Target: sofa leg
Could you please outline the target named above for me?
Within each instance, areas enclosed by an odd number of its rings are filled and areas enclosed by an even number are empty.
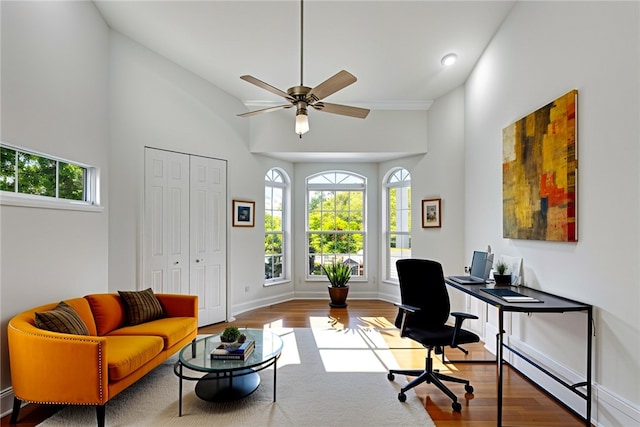
[[[97,405],[96,408],[97,422],[97,426],[100,427],[104,427],[105,425],[105,405]]]
[[[18,420],[19,413],[21,408],[21,400],[14,396],[14,400],[12,414],[10,420],[10,424],[16,424]]]

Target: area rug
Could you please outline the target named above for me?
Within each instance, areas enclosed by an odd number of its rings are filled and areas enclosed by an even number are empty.
[[[415,393],[409,392],[405,403],[398,402],[397,395],[405,379],[389,382],[385,372],[397,364],[379,331],[374,329],[295,329],[273,330],[284,339],[284,349],[277,368],[277,401],[273,402],[273,369],[269,368],[260,372],[261,384],[253,394],[234,402],[214,403],[203,401],[194,394],[195,381],[183,381],[183,417],[178,417],[178,380],[172,369],[177,358],[170,359],[106,404],[106,426],[197,426],[207,424],[222,426],[308,426],[312,427],[389,426],[435,426]],[[40,426],[91,426],[96,424],[95,407],[68,406],[45,421]]]

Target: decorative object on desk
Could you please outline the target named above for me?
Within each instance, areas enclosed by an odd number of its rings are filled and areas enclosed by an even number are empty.
[[[499,260],[496,265],[496,274],[493,275],[496,285],[511,285],[511,275],[508,271],[508,266],[503,260]]]
[[[441,198],[436,199],[428,199],[422,200],[422,228],[441,228]]]
[[[254,227],[255,207],[255,202],[251,201],[233,200],[233,209],[232,216],[233,220],[232,225],[235,227]]]
[[[330,306],[336,308],[342,308],[347,307],[346,299],[348,295],[349,287],[347,284],[349,282],[351,273],[351,266],[347,263],[338,262],[335,260],[329,265],[323,265],[322,269],[326,275],[330,283],[328,288],[330,297]]]
[[[577,90],[573,90],[503,129],[503,234],[504,238],[570,242],[577,242],[577,139]]]

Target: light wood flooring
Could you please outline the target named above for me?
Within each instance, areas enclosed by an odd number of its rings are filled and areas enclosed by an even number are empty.
[[[232,323],[237,326],[252,328],[275,327],[307,328],[330,324],[337,328],[350,328],[367,327],[392,329],[397,310],[391,303],[373,300],[350,300],[347,309],[329,308],[328,301],[316,300],[295,300],[255,310],[238,315]],[[475,390],[473,395],[465,395],[463,385],[448,383],[450,387],[458,397],[463,407],[460,413],[452,412],[450,399],[430,384],[423,384],[414,389],[430,416],[438,427],[466,426],[480,427],[496,425],[496,382],[497,372],[495,364],[458,363],[443,365],[437,361],[436,366],[443,372],[450,370],[453,375],[469,379]],[[562,427],[583,426],[585,422],[507,366],[504,371],[503,426],[529,426]],[[408,340],[397,338],[397,334],[384,334],[401,368],[424,368],[425,350]],[[56,409],[50,406],[32,404],[22,409],[18,426],[34,426],[52,414]],[[480,343],[464,346],[469,352],[468,358],[479,359],[492,359],[492,355]],[[221,332],[227,324],[222,323],[200,328],[200,334]],[[445,354],[452,359],[461,359],[465,356],[457,350],[448,349]],[[389,405],[401,405],[395,392],[390,387]],[[9,426],[9,416],[1,419],[1,426]],[[406,378],[397,374],[395,381],[404,384]]]

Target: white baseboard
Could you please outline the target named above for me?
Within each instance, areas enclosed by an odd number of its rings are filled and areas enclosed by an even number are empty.
[[[592,382],[592,402],[591,421],[595,426],[604,427],[626,427],[634,425],[640,425],[640,407],[636,406],[594,382]],[[504,356],[506,360],[533,381],[551,394],[564,404],[582,416],[586,415],[586,401],[580,397],[511,352],[505,348]],[[584,376],[560,364],[513,336],[505,336],[505,341],[512,347],[568,383],[572,384],[581,382],[585,380]],[[494,354],[496,349],[496,339],[497,329],[494,325],[485,324],[485,348]]]
[[[12,387],[10,387],[1,391],[0,392],[0,417],[3,417],[7,415],[11,414],[13,406],[13,400],[14,396]],[[24,402],[23,405],[24,407]]]
[[[233,305],[231,308],[231,317],[248,311],[257,309],[284,302],[295,299],[293,292],[287,292],[289,293],[280,294],[266,298],[250,300],[238,305]]]

